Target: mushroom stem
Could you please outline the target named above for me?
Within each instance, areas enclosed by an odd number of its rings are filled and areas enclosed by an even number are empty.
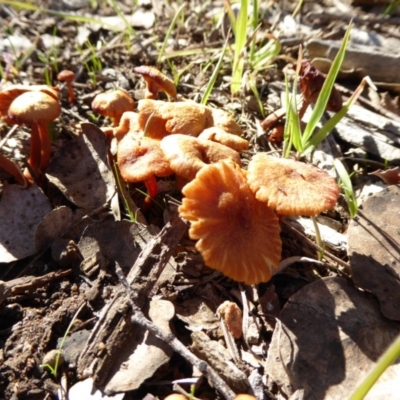
[[[66,87],[67,85],[68,94],[69,98],[69,102],[72,103],[75,101],[75,94],[73,89],[72,84],[71,82],[67,82]]]
[[[27,187],[27,181],[18,166],[12,161],[7,158],[2,154],[0,152],[0,167],[9,173],[14,177],[18,184],[24,188]]]
[[[47,124],[43,123],[39,123],[41,124],[38,124],[38,130],[40,141],[40,161],[39,168],[41,172],[46,170],[48,166],[50,161],[51,149],[51,143],[49,134]]]
[[[24,176],[30,183],[34,183],[34,178],[38,176],[39,166],[40,168],[41,154],[41,142],[38,127],[36,124],[32,124],[31,129],[31,134],[30,153],[29,157],[27,161],[31,169],[24,169]],[[32,172],[34,176],[31,175],[31,170]]]
[[[155,197],[157,195],[158,191],[157,183],[155,175],[154,174],[151,178],[147,179],[144,181],[147,191],[148,195],[145,200],[145,203],[149,205]]]

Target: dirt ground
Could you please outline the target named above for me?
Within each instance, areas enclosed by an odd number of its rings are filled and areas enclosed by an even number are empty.
[[[162,399],[174,392],[193,399],[231,399],[238,393],[250,393],[258,399],[346,399],[400,331],[400,242],[399,238],[400,90],[400,9],[391,1],[302,2],[274,1],[260,3],[257,30],[249,26],[240,89],[234,96],[231,91],[234,34],[230,28],[229,8],[235,17],[238,9],[222,1],[155,1],[51,0],[31,2],[0,1],[0,32],[1,92],[13,84],[58,86],[62,114],[52,124],[51,160],[45,176],[28,188],[22,190],[7,172],[0,169],[0,399]],[[244,170],[256,153],[282,154],[282,119],[268,128],[261,122],[285,104],[285,74],[292,80],[300,47],[317,68],[326,74],[352,17],[354,22],[349,50],[335,87],[346,102],[364,76],[369,75],[378,89],[366,88],[357,103],[313,155],[302,156],[301,161],[314,164],[336,178],[333,162],[339,158],[349,173],[361,210],[352,219],[343,187],[336,207],[317,216],[322,243],[318,239],[310,218],[281,217],[281,272],[259,285],[241,284],[206,266],[188,233],[189,224],[177,216],[183,196],[172,177],[158,178],[158,195],[150,205],[146,202],[144,182],[126,185],[116,180],[117,169],[110,165],[113,144],[99,128],[112,128],[112,121],[92,111],[92,102],[97,94],[116,88],[124,89],[136,103],[146,95],[144,78],[134,71],[134,66],[154,66],[177,83],[178,100],[201,102],[226,43],[228,47],[206,105],[231,113],[250,146],[240,154]],[[24,169],[30,149],[30,127],[10,124],[4,117],[0,124],[0,152]],[[400,370],[398,362],[388,369],[368,398],[397,399]],[[249,61],[253,41],[257,50],[268,42],[276,53],[260,69]],[[73,70],[75,99],[71,104],[65,83],[57,80],[58,71]],[[148,316],[167,336],[161,339],[146,323]],[[133,287],[130,301],[121,280],[121,273]],[[56,374],[47,367],[61,354]],[[230,302],[225,321],[219,305]],[[166,102],[172,100],[163,92],[156,98]],[[375,171],[392,170],[381,178]],[[322,124],[333,114],[324,113]]]

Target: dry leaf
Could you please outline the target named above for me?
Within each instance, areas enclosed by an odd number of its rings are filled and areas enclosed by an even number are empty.
[[[400,182],[400,169],[399,167],[395,167],[391,169],[383,170],[379,169],[370,173],[368,174],[377,176],[381,179],[387,184],[390,185],[399,184]]]
[[[377,301],[369,295],[356,289],[349,281],[342,278],[335,277],[322,279],[306,286],[290,298],[281,313],[281,321],[274,332],[267,359],[266,368],[270,377],[288,397],[297,390],[303,390],[305,399],[322,399],[341,400],[348,397],[358,383],[371,369],[378,358],[398,335],[400,324],[385,318],[381,315]],[[395,378],[400,380],[400,363],[390,367],[382,376],[379,382],[384,382]]]
[[[362,210],[359,210],[358,215],[350,222],[348,233],[348,251],[354,284],[362,289],[372,292],[379,300],[382,313],[388,318],[400,321],[400,229],[400,187],[396,185],[389,187],[366,200],[362,205]]]
[[[90,123],[81,123],[82,135],[72,141],[65,143],[53,157],[47,170],[47,177],[67,198],[79,207],[86,208],[96,208],[102,206],[108,202],[115,192],[115,183],[114,176],[110,168],[108,161],[107,139],[104,133],[97,127]]]
[[[21,259],[32,255],[36,253],[35,240],[35,230],[44,217],[51,211],[51,206],[47,198],[39,187],[34,185],[24,189],[17,185],[8,185],[3,188],[0,204],[0,261],[5,263]]]

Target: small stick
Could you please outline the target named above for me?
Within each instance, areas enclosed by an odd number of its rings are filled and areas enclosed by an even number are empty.
[[[205,375],[210,382],[221,394],[225,399],[229,400],[234,398],[235,394],[229,387],[208,363],[198,358],[191,352],[171,333],[166,333],[148,319],[145,316],[137,304],[137,296],[133,291],[124,275],[120,266],[116,263],[116,273],[119,279],[128,293],[133,314],[131,318],[131,321],[143,327],[166,342],[172,349],[183,357]]]

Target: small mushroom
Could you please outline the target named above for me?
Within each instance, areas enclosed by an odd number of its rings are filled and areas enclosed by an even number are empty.
[[[175,83],[171,79],[167,77],[154,67],[142,65],[134,68],[134,71],[142,76],[146,83],[145,99],[156,99],[159,92],[163,91],[176,100],[177,95],[177,91]]]
[[[326,172],[312,165],[297,161],[273,157],[263,153],[257,153],[250,161],[248,167],[248,181],[251,189],[255,194],[258,200],[264,202],[273,209],[280,215],[302,215],[311,216],[316,215],[324,211],[334,208],[340,193],[339,188],[334,178],[330,177]]]
[[[56,119],[61,114],[61,109],[58,101],[51,96],[41,91],[30,91],[22,94],[15,99],[10,105],[8,112],[8,116],[14,123],[31,125],[31,148],[28,162],[34,173],[40,176],[47,167],[50,161],[51,149],[50,135],[48,129],[48,124]],[[28,180],[32,181],[32,177],[28,171],[25,175]]]
[[[241,136],[243,132],[239,124],[235,120],[231,113],[219,108],[215,108],[209,107],[212,115],[212,126],[218,127],[226,132],[234,135]]]
[[[69,70],[63,70],[57,75],[57,79],[62,82],[65,82],[67,87],[69,99],[69,102],[72,103],[75,101],[75,94],[72,86],[72,82],[73,82],[75,78],[75,74],[73,71]]]
[[[188,135],[197,136],[206,128],[212,125],[212,115],[210,109],[205,106],[192,102],[177,102],[171,103],[160,101],[147,99],[143,99],[138,101],[138,122],[141,130],[146,130],[146,135],[153,138],[160,139],[168,135],[179,133]]]
[[[202,256],[206,265],[222,272],[232,279],[250,284],[255,284],[268,281],[278,267],[281,255],[281,245],[279,220],[275,212],[264,203],[256,199],[247,182],[246,173],[237,164],[227,161],[221,161],[202,168],[198,173],[195,179],[184,187],[182,192],[184,196],[179,211],[181,216],[191,222],[189,233],[190,237],[197,241],[195,246]]]
[[[129,183],[144,182],[146,186],[149,197],[145,199],[148,205],[157,194],[157,187],[156,176],[161,177],[172,175],[173,172],[160,147],[160,141],[147,137],[142,137],[138,135],[128,134],[122,138],[118,144],[117,157],[117,164],[122,178]]]
[[[209,164],[217,162],[221,160],[229,160],[241,166],[240,156],[238,152],[228,147],[218,143],[181,134],[167,136],[161,140],[160,146],[170,164],[171,169],[178,175],[190,181],[194,179],[199,170]]]
[[[121,118],[124,112],[129,111],[134,111],[135,107],[135,102],[128,93],[121,89],[116,89],[110,91],[104,92],[97,95],[93,100],[91,105],[94,112],[98,113],[104,116],[112,119],[114,126],[118,126]]]
[[[210,140],[219,143],[237,151],[241,152],[248,149],[250,143],[246,139],[240,138],[242,137],[227,132],[220,128],[216,127],[211,127],[204,130],[198,137],[200,139]]]

